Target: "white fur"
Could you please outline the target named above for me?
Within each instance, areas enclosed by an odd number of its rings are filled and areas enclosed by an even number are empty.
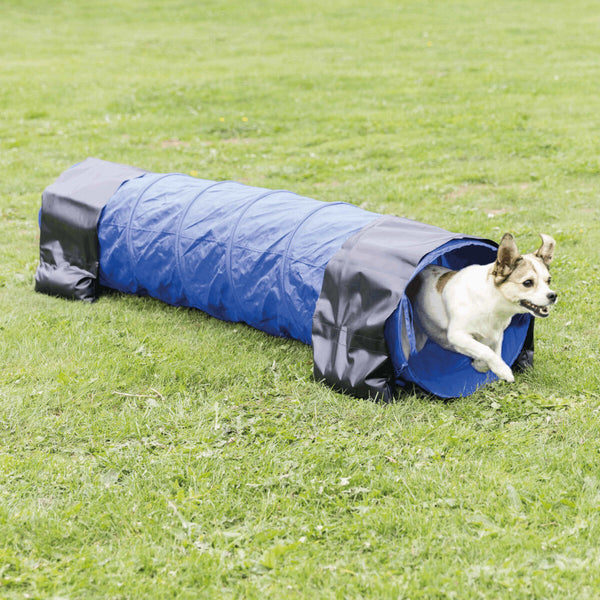
[[[555,243],[550,236],[542,235],[542,245],[535,254],[520,255],[511,235],[506,233],[500,245],[496,262],[486,265],[472,265],[454,273],[443,267],[431,265],[425,268],[406,291],[413,305],[415,334],[418,352],[422,349],[428,337],[444,348],[472,357],[474,368],[482,372],[490,370],[503,380],[513,383],[514,377],[511,368],[502,360],[501,353],[504,332],[515,314],[528,312],[540,317],[547,316],[549,307],[556,302],[556,293],[550,289],[548,266],[552,259]],[[404,352],[407,357],[411,349],[403,331],[402,342]],[[530,303],[529,308],[522,303]]]

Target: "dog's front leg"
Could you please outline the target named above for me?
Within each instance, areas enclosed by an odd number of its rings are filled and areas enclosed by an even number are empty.
[[[475,368],[483,372],[490,370],[501,379],[510,382],[514,382],[514,377],[512,371],[497,352],[473,338],[473,336],[461,330],[449,328],[447,333],[447,337],[449,342],[455,351],[459,352],[473,359]]]
[[[498,357],[502,358],[503,331],[501,332],[499,337],[491,342],[489,346],[495,353]],[[474,359],[472,363],[473,367],[480,372],[484,373],[488,371],[489,369],[488,363],[479,359]]]

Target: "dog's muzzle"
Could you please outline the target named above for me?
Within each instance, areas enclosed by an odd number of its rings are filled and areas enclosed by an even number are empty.
[[[538,305],[535,304],[526,300],[521,300],[520,305],[526,309],[536,317],[544,318],[548,316],[550,307],[551,306],[556,303],[557,295],[554,291],[547,294],[548,304],[544,306]]]

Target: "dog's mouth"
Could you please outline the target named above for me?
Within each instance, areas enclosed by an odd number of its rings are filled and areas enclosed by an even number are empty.
[[[549,306],[540,306],[532,303],[526,300],[521,300],[519,304],[530,312],[537,317],[544,318],[549,315]]]

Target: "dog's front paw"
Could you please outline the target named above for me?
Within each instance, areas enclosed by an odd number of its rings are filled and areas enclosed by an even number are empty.
[[[513,373],[509,366],[504,363],[502,365],[498,365],[498,367],[493,369],[494,373],[502,380],[512,383],[515,381]]]
[[[514,376],[511,369],[505,363],[495,364],[492,368],[485,360],[479,359],[473,359],[472,364],[473,368],[482,373],[487,373],[490,369],[500,379],[512,383],[514,382]]]

